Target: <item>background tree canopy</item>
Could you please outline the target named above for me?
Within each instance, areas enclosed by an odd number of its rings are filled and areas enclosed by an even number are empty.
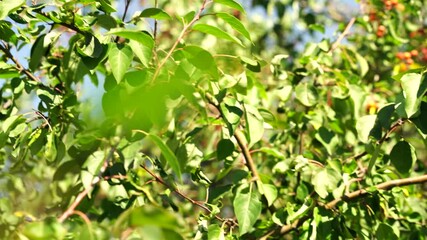
[[[7,239],[374,239],[423,239],[427,234],[427,169],[427,79],[426,0],[294,1],[176,0],[172,1],[102,0],[40,1],[2,0],[0,7],[0,239]]]

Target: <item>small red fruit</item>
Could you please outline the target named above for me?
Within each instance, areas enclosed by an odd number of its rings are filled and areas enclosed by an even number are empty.
[[[402,60],[406,57],[404,57],[404,53],[402,52],[398,52],[396,55],[396,56],[398,59]]]
[[[412,65],[414,62],[414,60],[412,59],[406,59],[406,63],[409,65]]]
[[[411,56],[416,57],[414,56],[418,56],[418,54],[419,54],[417,50],[413,49],[415,50],[413,50],[410,52]]]
[[[404,53],[404,58],[407,59],[411,59],[412,56],[410,52],[404,52],[403,55]]]

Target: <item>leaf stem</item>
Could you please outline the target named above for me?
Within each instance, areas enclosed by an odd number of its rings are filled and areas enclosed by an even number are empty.
[[[178,45],[185,35],[189,30],[192,25],[200,19],[202,13],[208,4],[212,3],[212,0],[203,0],[202,4],[199,10],[192,20],[187,24],[186,24],[178,37],[171,48],[168,52],[166,56],[160,63],[156,69],[156,70],[153,76],[153,81],[156,79],[161,69],[169,58],[170,58],[172,54]]]

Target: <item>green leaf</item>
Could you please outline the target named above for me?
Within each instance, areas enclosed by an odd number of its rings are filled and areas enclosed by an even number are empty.
[[[52,162],[56,160],[57,154],[57,142],[55,134],[55,132],[51,131],[50,134],[47,135],[47,140],[45,148],[45,158],[50,162]]]
[[[197,46],[186,46],[183,50],[184,55],[189,62],[194,66],[202,71],[207,73],[212,76],[215,80],[218,79],[218,71],[217,66],[213,57],[209,52]]]
[[[390,153],[390,158],[391,162],[396,169],[397,170],[402,174],[406,174],[410,172],[417,159],[415,151],[415,149],[411,144],[404,140],[400,140],[397,144],[396,143]]]
[[[120,83],[129,67],[133,58],[133,53],[130,47],[126,45],[122,46],[117,46],[116,44],[112,44],[111,47],[108,58],[111,69],[112,72],[118,84],[119,83]]]
[[[264,131],[264,122],[262,117],[258,110],[254,107],[250,105],[245,105],[244,108],[245,110],[246,130],[248,141],[248,146],[251,147],[263,137]]]
[[[110,35],[114,35],[125,38],[130,40],[134,40],[151,49],[154,47],[154,40],[151,35],[145,32],[136,30],[129,30],[121,28],[115,28],[110,30],[110,31],[105,34]]]
[[[89,34],[85,36],[85,39],[80,46],[78,44],[76,47],[77,51],[81,56],[86,57],[96,58],[100,56],[104,51],[103,47],[99,40],[95,37],[92,35],[89,35]]]
[[[152,47],[147,46],[135,40],[130,40],[129,43],[129,45],[134,53],[140,60],[142,64],[146,67],[148,67],[151,61],[153,55],[153,51]]]
[[[33,240],[56,239],[64,239],[65,235],[67,234],[67,230],[54,218],[49,218],[42,222],[40,221],[28,223],[23,226],[22,233],[25,236],[29,239]]]
[[[219,28],[205,24],[202,24],[201,23],[194,25],[192,28],[193,30],[201,32],[208,34],[210,34],[218,38],[220,38],[234,42],[238,44],[243,47],[243,45],[241,41],[237,38],[224,31]]]
[[[243,7],[237,2],[233,0],[214,0],[214,3],[216,3],[224,5],[237,10],[243,13],[245,13],[245,11]]]
[[[168,20],[172,18],[166,13],[166,12],[161,9],[157,8],[147,8],[143,10],[139,16],[142,17],[147,18],[151,18],[159,20]]]
[[[427,135],[427,102],[422,101],[420,107],[420,114],[415,118],[410,119],[423,134]]]
[[[422,75],[417,73],[408,73],[404,75],[400,79],[403,90],[404,101],[403,102],[406,115],[401,117],[407,117],[409,118],[415,115],[419,109],[420,104],[423,97],[427,90],[427,74]]]
[[[116,12],[116,10],[111,4],[109,0],[99,0],[99,4],[100,3],[102,8],[104,12],[109,13]]]
[[[265,198],[267,199],[268,206],[271,206],[277,198],[278,196],[278,191],[276,187],[274,185],[270,184],[262,184],[263,189]]]
[[[388,104],[383,107],[378,111],[374,126],[370,132],[369,135],[374,137],[378,140],[381,139],[383,130],[388,130],[390,127],[392,116],[395,111],[395,104],[393,103],[389,103],[391,104]]]
[[[356,52],[354,52],[354,53],[356,57],[357,63],[358,61],[358,66],[360,70],[360,76],[362,77],[366,75],[366,74],[369,70],[369,66],[367,60],[358,53]]]
[[[216,224],[210,224],[208,228],[208,240],[225,240],[224,231],[225,230],[218,225]]]
[[[369,138],[371,131],[375,125],[376,115],[367,115],[359,118],[356,122],[356,129],[358,134],[358,138],[361,142],[366,143],[369,141]]]
[[[309,107],[313,106],[317,104],[317,92],[315,88],[310,84],[306,83],[301,83],[297,85],[295,89],[296,97],[302,104],[308,107]]]
[[[256,221],[261,213],[262,204],[257,193],[253,190],[252,186],[241,186],[237,191],[233,203],[234,211],[238,221],[239,225],[239,230],[240,236],[250,231],[253,225]]]
[[[152,134],[148,134],[148,137],[159,147],[161,151],[163,156],[166,160],[172,169],[175,173],[179,180],[180,179],[181,181],[181,168],[178,160],[172,150],[163,142],[161,138],[157,136]]]
[[[375,233],[375,235],[376,239],[381,240],[395,240],[399,239],[395,232],[394,233],[394,228],[389,225],[385,223],[380,223]]]
[[[129,225],[132,227],[150,225],[152,225],[171,230],[178,229],[179,225],[176,219],[171,212],[159,207],[155,207],[147,205],[147,206],[140,207],[131,209],[129,217]]]
[[[328,196],[329,192],[331,192],[337,188],[338,184],[341,179],[341,175],[334,169],[328,166],[326,166],[326,167],[322,169],[314,175],[311,182],[316,192],[321,198],[325,198]]]
[[[339,139],[338,138],[333,131],[329,130],[322,126],[322,127],[319,128],[315,136],[315,137],[326,149],[329,155],[331,155],[333,154],[336,147],[339,143]]]
[[[218,142],[217,147],[217,158],[218,160],[222,160],[229,156],[234,152],[235,148],[234,144],[231,140],[227,139],[222,139]]]
[[[216,16],[217,16],[226,22],[235,30],[241,34],[247,39],[251,42],[251,38],[249,33],[245,27],[240,21],[240,20],[235,17],[234,16],[227,13],[217,13]]]
[[[29,68],[33,70],[38,69],[36,68],[40,66],[42,58],[44,57],[47,51],[49,44],[51,43],[49,38],[46,37],[46,34],[41,34],[36,40],[33,45],[31,49],[31,57],[29,63]]]
[[[4,1],[0,1],[0,20],[1,20],[5,19],[8,15],[16,10],[24,4],[25,4],[25,0],[2,0]]]
[[[223,102],[220,103],[220,107],[223,117],[224,115],[224,120],[226,124],[229,131],[230,136],[234,135],[235,130],[238,125],[243,114],[243,112],[240,108],[240,106],[236,100],[231,98],[225,98]]]

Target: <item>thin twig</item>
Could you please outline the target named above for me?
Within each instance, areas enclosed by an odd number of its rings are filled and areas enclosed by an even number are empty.
[[[180,42],[186,34],[192,25],[200,19],[202,13],[208,4],[212,2],[212,0],[203,0],[203,2],[199,10],[192,20],[187,24],[186,24],[178,37],[169,51],[165,57],[160,63],[156,69],[156,70],[153,76],[154,81],[157,77],[161,69],[169,58],[170,58],[172,54]]]
[[[348,33],[350,29],[355,22],[356,18],[354,16],[349,22],[344,30],[337,39],[332,45],[329,51],[329,53],[333,51],[339,46],[341,42]]]
[[[93,186],[97,184],[102,178],[103,173],[104,173],[108,166],[109,162],[112,158],[114,154],[116,148],[112,147],[109,153],[106,157],[102,166],[98,174],[98,176],[93,179],[91,185],[78,194],[78,195],[72,204],[68,208],[58,219],[60,223],[64,222],[68,217],[74,213],[76,208],[81,202],[89,193],[93,188]]]
[[[212,211],[207,207],[203,204],[198,201],[192,199],[181,192],[178,189],[171,186],[167,183],[160,177],[155,174],[149,169],[144,165],[142,163],[140,166],[156,180],[156,182],[158,182],[177,194],[178,195],[184,199],[204,210],[210,214],[212,214]],[[214,215],[214,217],[220,221],[224,222],[229,220],[222,218],[217,215]]]

